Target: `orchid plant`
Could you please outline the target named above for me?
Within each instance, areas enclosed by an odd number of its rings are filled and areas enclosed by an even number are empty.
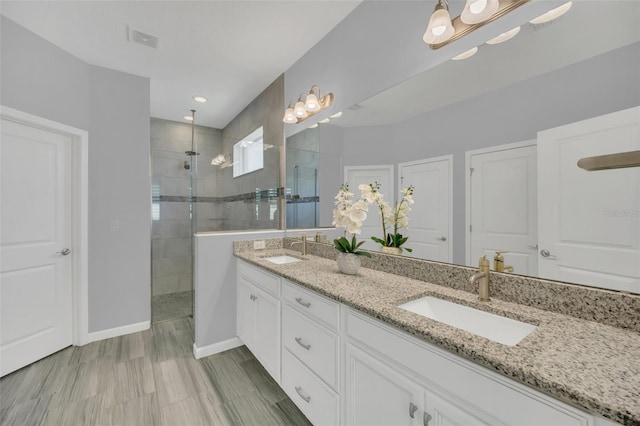
[[[368,188],[362,191],[362,197],[369,203],[374,203],[378,206],[382,221],[383,238],[371,237],[372,240],[380,244],[384,247],[396,247],[412,253],[412,249],[401,246],[409,239],[398,232],[402,229],[408,230],[408,215],[414,202],[413,197],[414,188],[412,185],[401,189],[402,199],[398,202],[397,200],[393,208],[385,201],[382,193],[380,193],[380,184],[376,182],[368,185]],[[390,227],[392,232],[387,232]]]
[[[362,225],[367,216],[369,204],[365,199],[360,199],[354,202],[353,199],[354,194],[349,189],[349,185],[346,183],[341,186],[339,191],[335,197],[335,205],[336,207],[333,211],[333,223],[336,227],[345,229],[345,235],[334,240],[334,245],[337,250],[344,253],[350,253],[361,256],[371,257],[370,253],[359,249],[365,241],[357,242],[356,235],[360,234]],[[366,185],[360,185],[361,192],[369,186]],[[346,238],[346,233],[351,234],[351,239]]]

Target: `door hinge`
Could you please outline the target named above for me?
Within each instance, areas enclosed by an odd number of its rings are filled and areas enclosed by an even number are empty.
[[[469,169],[470,171],[470,175],[471,177],[473,173],[475,169],[476,168],[471,168]]]

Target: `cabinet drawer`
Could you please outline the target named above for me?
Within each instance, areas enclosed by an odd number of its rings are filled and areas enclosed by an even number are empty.
[[[314,425],[338,425],[338,396],[320,380],[294,356],[287,350],[283,350],[282,357],[282,387],[290,398]]]
[[[296,356],[311,370],[335,390],[337,387],[337,365],[339,342],[338,337],[310,319],[305,317],[285,303],[282,314],[282,338],[283,346]]]
[[[280,297],[280,278],[265,271],[257,267],[250,265],[238,259],[237,266],[237,271],[238,279],[243,279],[270,293],[276,297]]]
[[[283,299],[306,314],[323,323],[333,331],[337,330],[339,306],[339,304],[324,297],[307,290],[291,282],[284,280],[282,290]]]

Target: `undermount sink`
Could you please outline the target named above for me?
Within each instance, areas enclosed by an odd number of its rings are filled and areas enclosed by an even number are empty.
[[[293,263],[298,262],[303,260],[292,256],[284,255],[278,255],[280,256],[265,257],[264,260],[266,260],[275,264],[280,264],[278,265]]]
[[[422,316],[438,321],[508,346],[514,346],[536,329],[536,326],[469,307],[433,297],[429,296],[403,304],[398,307]]]

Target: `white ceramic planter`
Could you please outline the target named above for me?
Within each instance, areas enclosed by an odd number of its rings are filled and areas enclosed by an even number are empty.
[[[348,253],[338,252],[336,260],[339,269],[342,273],[350,275],[355,275],[357,274],[361,264],[360,256],[356,255],[352,253]]]

